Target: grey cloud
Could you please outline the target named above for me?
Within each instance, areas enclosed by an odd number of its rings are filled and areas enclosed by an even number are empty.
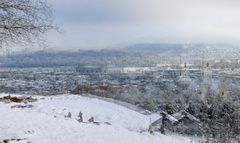
[[[66,47],[70,45],[74,47],[102,47],[121,43],[148,42],[201,42],[215,42],[219,41],[230,42],[238,42],[240,35],[240,19],[239,15],[240,11],[240,1],[236,0],[50,0],[55,10],[56,21],[62,24],[66,34],[61,36],[53,34],[50,35],[50,39],[55,47]],[[63,39],[60,41],[57,39]]]

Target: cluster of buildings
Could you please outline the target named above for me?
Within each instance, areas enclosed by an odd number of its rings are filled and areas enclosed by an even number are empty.
[[[0,72],[0,92],[9,93],[27,94],[34,95],[53,95],[60,94],[69,93],[72,88],[79,77],[74,72],[66,71],[61,71],[60,69],[48,68],[43,68],[45,69],[38,68],[26,69],[22,68],[24,69],[1,69]]]
[[[188,63],[184,63],[179,65],[165,64],[159,64],[153,67],[116,67],[100,65],[83,65],[75,67],[42,68],[12,68],[0,69],[0,92],[11,93],[36,94],[47,95],[52,95],[70,93],[87,93],[91,91],[95,91],[102,92],[101,94],[105,94],[104,90],[111,90],[120,89],[129,85],[134,86],[140,86],[145,87],[150,84],[153,85],[160,86],[177,80],[183,83],[187,83],[192,82],[193,79],[199,79],[203,81],[203,84],[208,84],[212,82],[212,78],[228,76],[233,77],[240,78],[239,69],[237,65],[233,64],[235,68],[225,68],[217,67],[210,62],[205,63],[203,67],[196,66],[193,64]]]

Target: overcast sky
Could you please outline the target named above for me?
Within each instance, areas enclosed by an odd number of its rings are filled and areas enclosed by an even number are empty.
[[[71,49],[102,48],[135,43],[142,43],[146,42],[153,43],[169,42],[180,43],[191,43],[198,42],[213,43],[217,42],[238,43],[240,40],[240,0],[49,0],[54,9],[55,22],[60,25],[65,34],[50,33],[48,36],[50,47],[64,49]]]

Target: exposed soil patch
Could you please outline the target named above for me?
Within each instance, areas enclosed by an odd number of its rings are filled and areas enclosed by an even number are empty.
[[[31,97],[23,97],[25,96],[20,97],[12,96],[8,95],[10,96],[5,96],[1,98],[0,97],[0,102],[9,103],[13,102],[16,103],[26,103],[26,104],[30,102],[34,102],[38,100]]]
[[[18,138],[16,139],[5,139],[1,141],[0,142],[1,143],[10,143],[11,141],[20,142],[25,140],[26,141],[26,138]],[[26,142],[28,143],[29,143],[31,142]]]
[[[31,105],[13,105],[15,106],[11,106],[11,108],[33,108],[35,106]]]

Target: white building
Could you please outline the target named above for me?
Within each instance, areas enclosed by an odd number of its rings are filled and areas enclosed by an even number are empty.
[[[138,74],[149,72],[151,71],[151,68],[149,67],[124,67],[123,69],[123,73],[140,73]]]

